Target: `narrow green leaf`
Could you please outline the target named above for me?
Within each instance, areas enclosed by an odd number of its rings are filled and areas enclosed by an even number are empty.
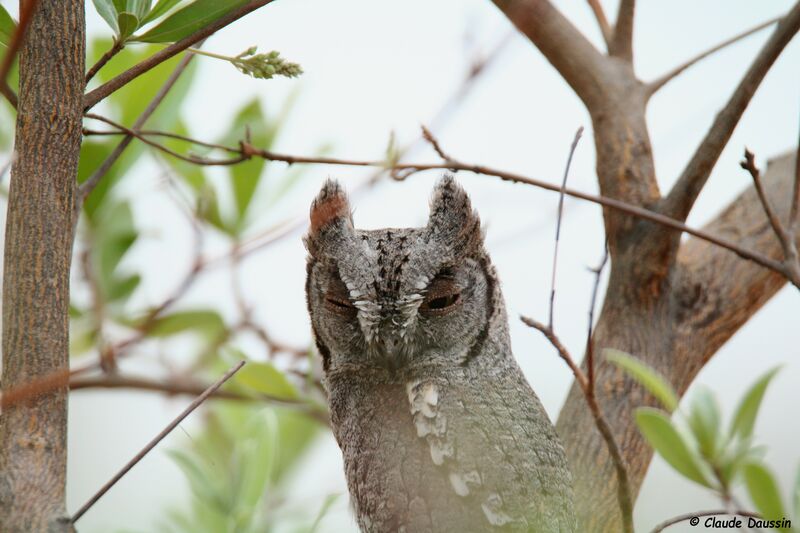
[[[662,375],[633,356],[622,351],[614,349],[605,349],[604,352],[608,361],[614,363],[625,371],[645,388],[649,392],[659,400],[670,414],[677,408],[679,402],[678,397],[672,387]]]
[[[225,329],[225,324],[221,316],[216,311],[208,310],[193,310],[191,311],[179,311],[158,319],[154,323],[148,334],[150,337],[166,337],[189,331],[195,331],[202,332],[210,338],[217,338]]]
[[[759,462],[748,462],[743,467],[743,472],[745,481],[750,497],[759,513],[767,520],[779,520],[787,517],[784,510],[777,484],[773,476],[766,466]]]
[[[720,410],[715,397],[709,389],[701,386],[694,392],[689,408],[688,422],[693,434],[699,445],[700,451],[703,456],[711,460],[716,457],[720,440]]]
[[[197,498],[208,504],[212,504],[222,509],[225,509],[225,502],[215,490],[213,484],[208,482],[210,477],[192,456],[184,452],[177,450],[168,450],[167,453],[179,467],[187,478],[190,488]]]
[[[197,0],[172,14],[155,27],[140,36],[134,37],[134,40],[145,42],[156,43],[174,42],[182,39],[209,25],[229,12],[245,4],[249,0]]]
[[[280,398],[295,398],[297,394],[295,387],[288,381],[285,375],[270,363],[250,362],[236,374],[234,380],[237,382],[263,394]]]
[[[117,20],[117,10],[112,0],[93,0],[93,3],[97,12],[107,23],[117,36],[118,34],[119,36],[120,30]]]
[[[8,46],[12,37],[16,31],[16,23],[5,8],[0,4],[0,44],[4,47]]]
[[[164,15],[171,9],[178,4],[182,0],[159,0],[156,4],[145,17],[142,22],[142,25],[146,24],[150,22],[159,18]]]
[[[141,22],[147,15],[149,13],[152,1],[150,0],[127,0],[126,5],[126,10],[134,15]]]
[[[679,473],[691,480],[706,487],[713,488],[707,480],[700,467],[700,461],[683,437],[673,425],[668,416],[663,411],[647,407],[636,409],[635,415],[637,424],[644,437],[663,458]]]
[[[769,384],[779,370],[779,366],[768,371],[760,378],[755,383],[746,393],[738,407],[731,424],[730,433],[731,437],[747,438],[751,436],[761,403],[767,388]]]

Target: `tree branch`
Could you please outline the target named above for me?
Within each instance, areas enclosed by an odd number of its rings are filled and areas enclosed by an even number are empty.
[[[101,69],[116,55],[125,47],[125,42],[114,39],[113,46],[101,56],[99,60],[90,68],[85,77],[85,83],[87,86],[97,73]]]
[[[29,1],[20,3],[20,19],[16,30],[9,43],[2,61],[0,65],[0,93],[4,95],[15,109],[18,104],[18,98],[7,82],[7,77],[12,67],[29,25],[35,11],[39,4],[39,0],[27,0]]]
[[[663,210],[666,215],[681,220],[685,220],[707,180],[716,162],[762,80],[781,52],[800,28],[800,1],[780,21],[775,30],[763,47],[723,109],[717,116],[709,131],[695,152],[692,158],[665,200]]]
[[[245,362],[242,360],[227,371],[223,376],[204,391],[182,412],[155,437],[94,495],[70,518],[72,525],[78,520],[106,493],[144,457],[148,453],[190,414],[239,370],[244,366]]]
[[[551,328],[531,318],[522,315],[521,320],[527,325],[541,332],[556,349],[559,355],[572,371],[576,382],[581,389],[597,428],[604,440],[616,472],[617,480],[617,497],[623,521],[623,530],[627,533],[634,533],[632,516],[633,500],[627,470],[618,445],[614,437],[613,432],[604,416],[594,393],[594,387]]]
[[[203,39],[208,37],[217,31],[257,9],[272,2],[274,0],[253,0],[232,11],[191,35],[164,48],[150,57],[85,95],[84,100],[84,111],[88,110],[115,91],[156,66],[188,48]]]
[[[79,197],[75,207],[78,211],[87,198],[121,155],[134,138],[133,133],[128,133],[115,148],[113,152],[104,160],[98,168],[79,188]],[[186,54],[177,65],[171,74],[133,125],[133,130],[141,129],[175,84],[194,57],[194,54]]]
[[[598,90],[606,85],[603,70],[607,58],[597,50],[575,26],[566,18],[547,0],[492,0],[513,23],[542,53],[573,89],[588,107],[592,107],[591,103],[602,97],[603,90]]]
[[[745,152],[745,159],[740,164],[741,167],[748,171],[752,178],[754,187],[759,198],[759,200],[773,230],[779,241],[782,247],[786,277],[800,290],[800,260],[798,257],[798,251],[793,239],[793,235],[788,231],[784,227],[774,210],[770,201],[767,197],[761,179],[760,172],[755,163],[755,158],[753,153],[746,149]]]
[[[665,74],[647,84],[647,91],[648,95],[652,95],[673,79],[698,62],[723,49],[780,21],[782,17],[775,17],[736,35],[695,56],[674,68]]]
[[[785,277],[759,267],[698,239],[691,239],[682,245],[678,256],[679,274],[675,280],[678,309],[677,325],[681,337],[680,349],[686,355],[674,354],[675,360],[694,361],[691,366],[699,368],[787,282]],[[759,196],[754,187],[750,187],[735,200],[717,217],[702,229],[720,235],[729,235],[738,244],[765,256],[777,258],[782,256],[781,246],[772,229],[762,208]],[[788,215],[796,154],[790,153],[771,160],[763,176],[764,192],[779,218]],[[694,373],[682,378],[688,386]],[[796,237],[795,246],[800,242]]]
[[[633,61],[633,39],[635,4],[635,0],[620,0],[618,14],[614,29],[612,42],[608,52],[613,56],[618,57],[630,63]]]
[[[559,185],[482,165],[469,164],[453,159],[440,163],[399,163],[389,167],[384,160],[359,160],[325,157],[315,157],[288,155],[260,149],[242,141],[239,148],[198,141],[185,136],[161,132],[136,132],[98,115],[87,114],[87,117],[98,119],[119,128],[124,132],[131,134],[163,152],[200,165],[231,165],[252,157],[260,157],[270,161],[279,161],[291,164],[318,164],[383,168],[390,172],[398,180],[406,179],[412,174],[429,170],[443,170],[464,171],[476,174],[498,177],[502,180],[530,185],[555,192],[561,193],[562,189]],[[562,188],[565,195],[592,202],[632,216],[653,222],[672,229],[684,232],[734,252],[741,257],[755,262],[764,267],[783,274],[783,267],[781,263],[770,258],[746,249],[723,237],[711,234],[705,231],[692,228],[681,222],[660,213],[609,197],[593,195],[568,188]],[[183,156],[153,141],[146,139],[147,136],[160,136],[176,138],[204,146],[220,149],[240,156],[227,160],[209,160],[201,158]]]
[[[596,19],[606,46],[609,50],[613,39],[613,30],[610,25],[600,2],[600,0],[587,0],[588,3],[593,12]]]

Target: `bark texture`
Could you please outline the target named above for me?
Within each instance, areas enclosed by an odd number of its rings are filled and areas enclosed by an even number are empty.
[[[604,218],[611,259],[610,281],[592,342],[597,355],[606,347],[631,352],[666,375],[681,395],[711,356],[786,282],[784,278],[728,251],[692,238],[682,244],[678,232],[605,208]],[[493,0],[496,4],[542,53],[584,102],[592,119],[597,157],[597,175],[601,194],[685,220],[719,156],[763,77],[800,27],[800,3],[796,4],[777,26],[714,122],[672,191],[662,196],[657,183],[646,118],[647,100],[657,88],[637,80],[632,64],[632,46],[634,1],[622,0],[608,56],[600,52],[547,0]],[[622,531],[616,495],[616,478],[605,444],[595,426],[579,387],[574,383],[557,423],[573,471],[581,531]],[[654,402],[641,388],[599,357],[596,373],[597,397],[623,454],[635,496],[638,492],[653,453],[637,431],[632,415],[634,408]],[[705,228],[773,258],[781,259],[781,247],[768,222],[754,190],[750,188]],[[786,221],[794,176],[794,156],[784,156],[771,164],[763,181],[780,217]]]
[[[5,241],[2,341],[3,355],[2,388],[9,389],[68,367],[68,325],[69,281],[72,241],[72,219],[81,136],[85,46],[84,2],[80,0],[42,0],[33,17],[20,52],[20,86],[15,145],[16,159],[12,170]],[[67,414],[67,383],[61,388],[7,408],[0,418],[0,530],[6,532],[71,531],[65,508]]]

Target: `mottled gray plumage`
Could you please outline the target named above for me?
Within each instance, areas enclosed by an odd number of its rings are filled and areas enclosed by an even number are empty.
[[[333,429],[343,454],[347,480],[359,525],[363,532],[525,531],[570,532],[575,530],[570,471],[561,445],[542,405],[523,376],[511,352],[506,312],[496,273],[484,248],[479,220],[466,194],[451,177],[444,177],[435,188],[428,224],[422,228],[355,231],[347,197],[337,183],[328,180],[311,207],[311,228],[305,240],[309,252],[307,286],[308,305],[317,346],[322,357]]]

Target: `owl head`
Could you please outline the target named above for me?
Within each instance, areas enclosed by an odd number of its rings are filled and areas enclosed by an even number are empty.
[[[434,188],[427,225],[420,228],[355,230],[347,195],[337,182],[328,179],[312,204],[310,211],[310,231],[304,239],[308,252],[306,293],[313,331],[326,373],[347,373],[370,369],[405,375],[416,370],[433,366],[465,364],[487,336],[492,313],[497,304],[494,272],[484,249],[479,217],[473,210],[468,196],[451,176],[445,176]]]

